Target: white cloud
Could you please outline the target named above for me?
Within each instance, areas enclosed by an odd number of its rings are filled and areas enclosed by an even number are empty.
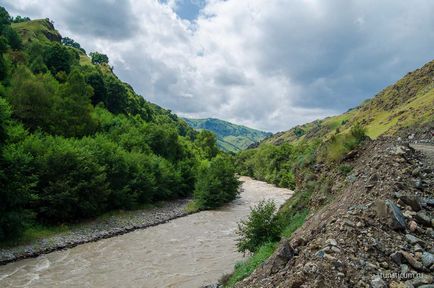
[[[271,131],[285,130],[294,125],[340,112],[375,94],[378,90],[431,59],[434,41],[433,24],[434,2],[427,0],[408,1],[402,0],[375,1],[371,0],[306,0],[300,1],[266,0],[209,0],[194,22],[178,18],[174,11],[183,1],[171,0],[165,4],[155,0],[139,0],[121,1],[107,0],[79,1],[65,0],[53,1],[9,0],[0,2],[13,12],[34,17],[51,17],[63,35],[74,37],[88,51],[97,50],[108,54],[116,72],[146,98],[184,116],[205,117],[216,117]]]

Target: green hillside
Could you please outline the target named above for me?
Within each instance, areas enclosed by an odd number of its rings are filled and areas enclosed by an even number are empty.
[[[218,150],[214,137],[209,137],[210,132],[197,132],[171,112],[147,101],[128,84],[123,82],[115,75],[106,55],[96,52],[87,54],[80,44],[69,38],[61,36],[49,19],[31,20],[27,18],[12,18],[4,8],[0,6],[0,188],[0,242],[19,239],[27,231],[34,231],[50,225],[79,222],[113,210],[135,209],[146,204],[183,197],[194,194],[197,208],[210,208],[231,200],[236,195],[238,182],[236,181],[231,160]],[[207,177],[218,178],[213,188],[226,193],[221,200],[213,193],[214,206],[208,205],[209,190]]]
[[[217,143],[219,147],[225,151],[236,152],[243,150],[255,143],[259,142],[267,137],[271,136],[272,133],[260,131],[255,129],[249,128],[241,125],[237,125],[229,122],[217,119],[211,118],[205,119],[184,119],[190,126],[197,130],[201,130],[203,129],[211,131],[217,135]]]

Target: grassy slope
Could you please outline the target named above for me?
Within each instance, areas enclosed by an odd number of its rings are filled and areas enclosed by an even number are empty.
[[[285,132],[278,133],[263,142],[274,144],[280,144],[286,142],[297,142],[303,139],[307,140],[317,137],[325,139],[329,137],[336,132],[336,128],[340,132],[346,132],[354,123],[358,122],[366,127],[368,136],[374,139],[383,134],[392,135],[400,129],[412,126],[416,124],[420,125],[434,120],[434,61],[428,63],[421,68],[409,73],[395,84],[388,87],[379,93],[373,98],[365,101],[361,105],[342,114],[337,116],[330,117],[295,127]]]
[[[24,45],[36,42],[43,44],[48,44],[51,42],[61,42],[62,37],[51,22],[47,19],[38,19],[19,23],[12,23],[12,27],[21,37]],[[143,110],[147,110],[151,122],[159,122],[158,118],[171,119],[178,127],[180,132],[183,131],[182,134],[189,134],[194,132],[185,122],[185,121],[173,114],[168,110],[147,101],[141,96],[137,94],[129,84],[123,83],[128,92],[130,105],[132,107],[139,107]],[[106,76],[118,78],[110,66],[106,64],[96,65],[92,64],[90,57],[82,51],[75,48],[69,47],[70,49],[74,49],[79,55],[79,64],[82,66],[92,66],[101,71]],[[137,111],[136,111],[129,112],[136,115]]]
[[[234,124],[226,121],[210,118],[205,119],[185,119],[188,124],[195,129],[205,129],[213,132],[217,135],[219,147],[226,151],[237,152],[241,150],[245,149],[250,145],[254,143],[258,142],[271,135],[271,133],[261,131],[243,126]]]

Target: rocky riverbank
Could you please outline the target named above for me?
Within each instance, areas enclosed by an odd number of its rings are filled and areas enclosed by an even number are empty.
[[[390,138],[384,138],[368,143],[347,157],[343,164],[353,167],[349,175],[340,175],[335,170],[321,171],[322,175],[327,175],[336,179],[329,195],[330,203],[313,214],[305,224],[289,239],[283,240],[273,256],[249,277],[235,286],[239,287],[367,287],[384,288],[388,287],[401,288],[408,287],[433,288],[434,284],[434,174],[432,163],[434,152],[431,146],[421,146],[415,147],[400,143]],[[312,202],[313,208],[318,195],[314,195]]]
[[[108,217],[104,217],[85,223],[73,226],[69,231],[35,241],[26,245],[0,249],[0,265],[26,258],[36,257],[40,255],[63,249],[70,248],[84,243],[93,242],[101,239],[108,238],[127,233],[137,229],[141,229],[165,223],[170,220],[184,216],[188,214],[185,209],[189,199],[181,199],[173,201],[161,203],[158,207],[140,210],[128,211]]]

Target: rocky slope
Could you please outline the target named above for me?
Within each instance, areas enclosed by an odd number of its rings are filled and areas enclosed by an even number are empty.
[[[314,211],[306,223],[289,239],[283,240],[273,256],[249,277],[235,287],[420,287],[424,288],[433,287],[434,263],[434,186],[433,153],[432,146],[415,146],[417,150],[403,140],[413,139],[415,135],[411,134],[401,138],[381,137],[375,141],[368,141],[358,149],[347,155],[342,163],[352,167],[350,174],[344,175],[335,169],[320,165],[316,167],[318,177],[326,175],[335,182],[327,198],[330,203],[324,206],[322,196],[318,193],[313,195],[310,205]],[[425,129],[429,138],[433,123]]]

